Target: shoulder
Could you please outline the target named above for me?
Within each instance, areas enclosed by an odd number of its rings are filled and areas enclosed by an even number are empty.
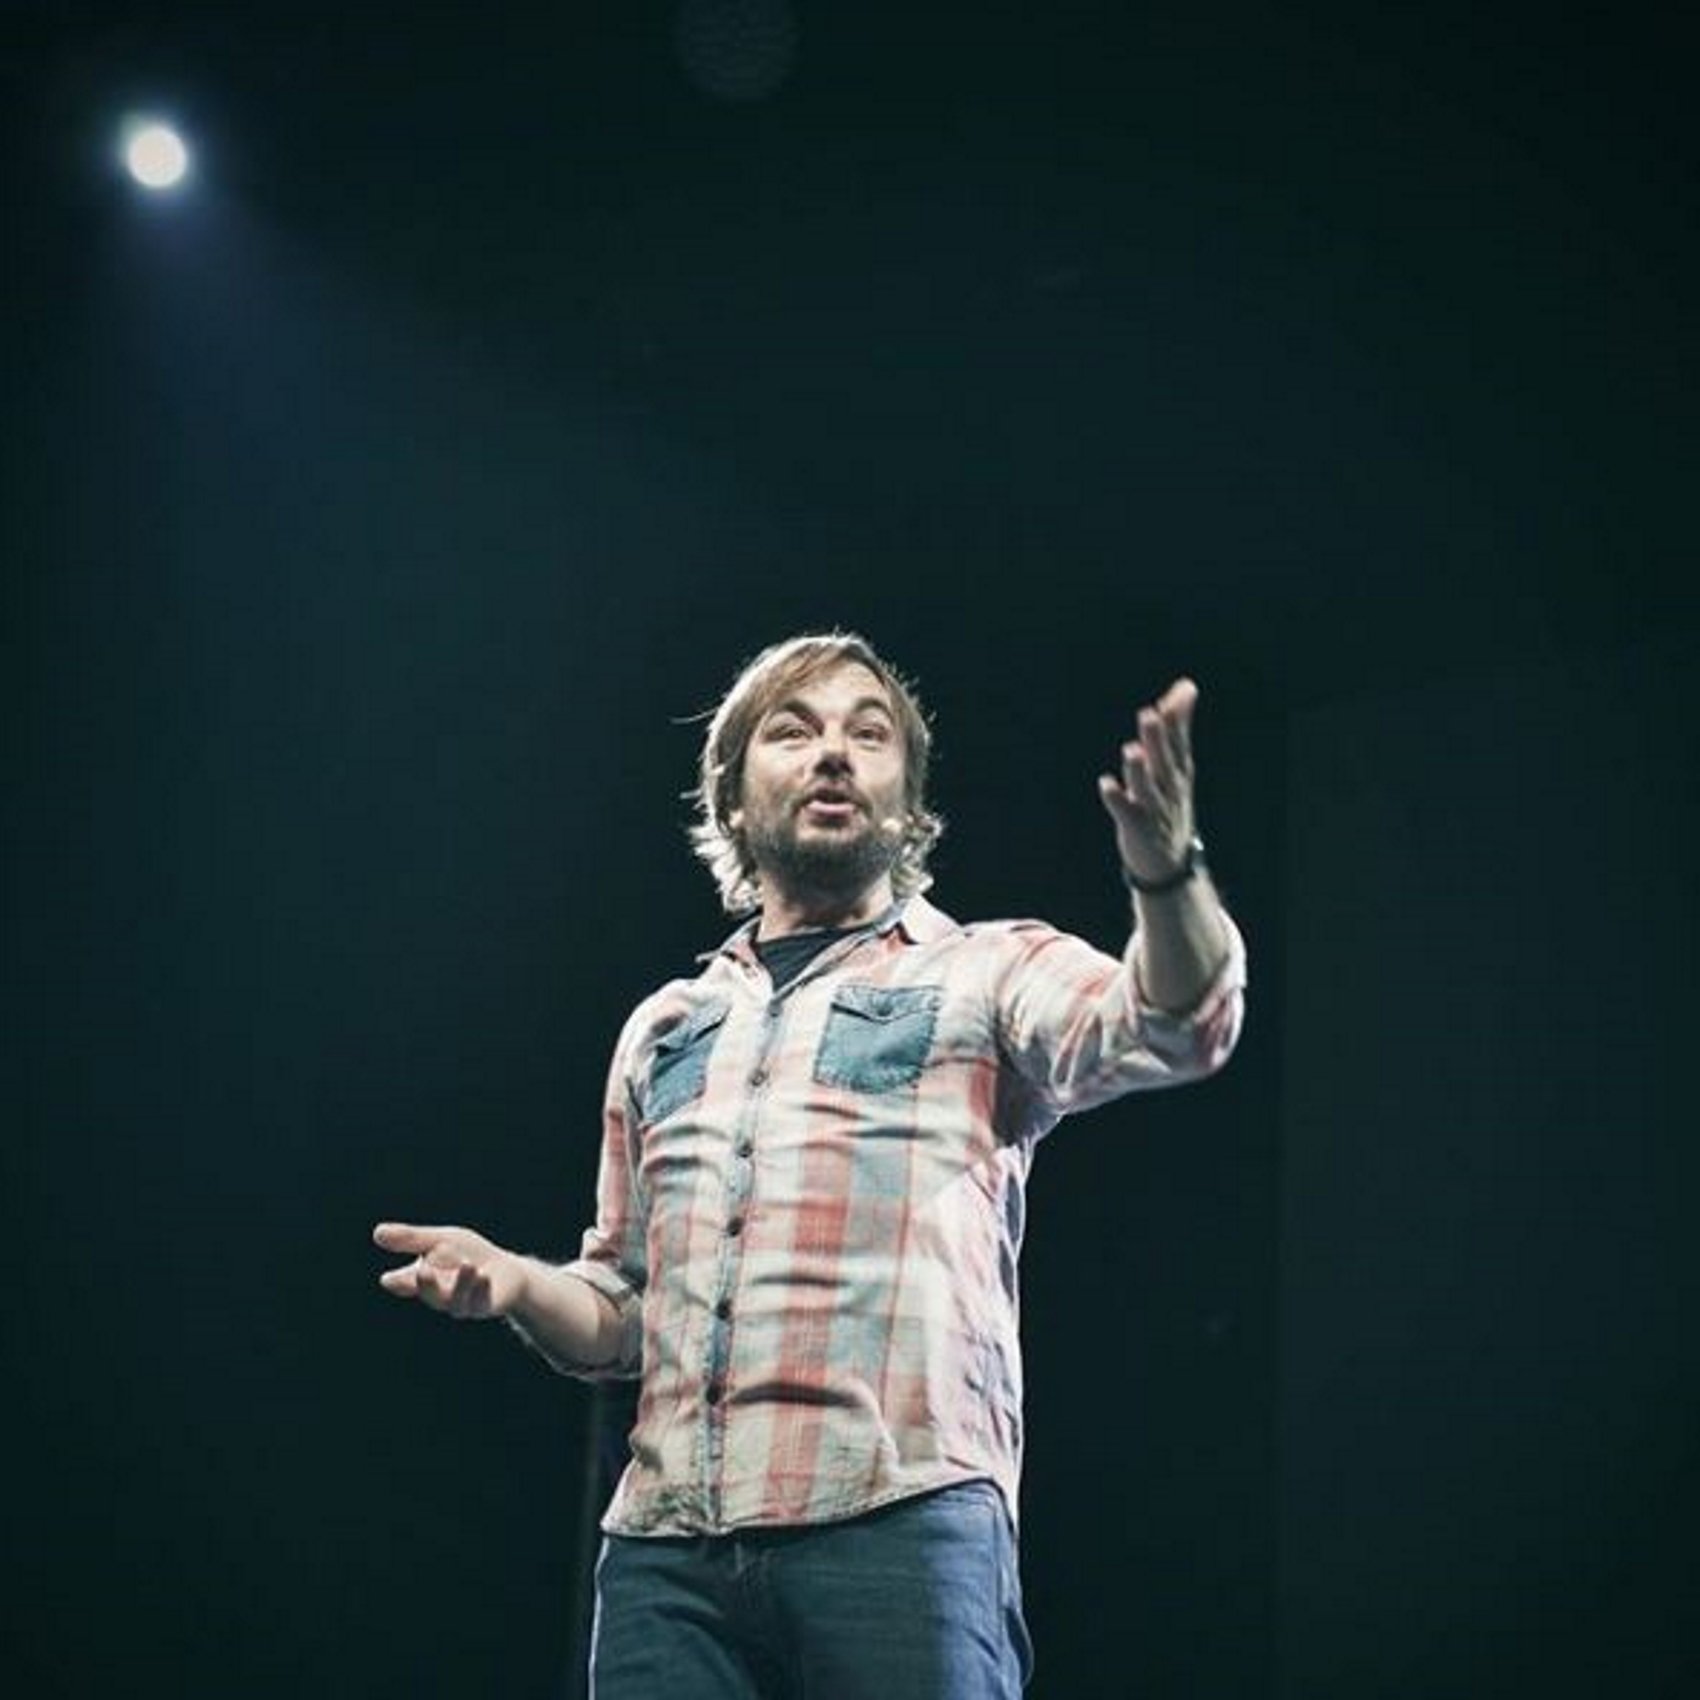
[[[705,1010],[725,1008],[728,996],[723,980],[723,969],[716,958],[710,961],[697,975],[670,980],[646,996],[633,1008],[624,1025],[618,1043],[619,1052],[629,1058],[649,1046],[666,1033],[699,1018]]]
[[[1008,984],[1011,976],[1020,976],[1029,964],[1049,964],[1083,955],[1096,959],[1102,954],[1084,941],[1039,917],[984,918],[964,923],[952,921],[929,937],[913,939],[919,947],[917,957],[936,965],[940,973],[953,980],[985,984],[995,989]]]
[[[1013,957],[1024,956],[1058,943],[1083,943],[1046,920],[1034,918],[999,918],[971,923],[962,929],[965,942],[990,954]]]
[[[902,931],[911,942],[924,945],[972,943],[997,947],[1013,940],[1018,946],[1036,936],[1066,936],[1048,922],[1030,918],[997,918],[960,922],[922,897],[917,895],[907,901],[898,917]]]
[[[1059,937],[1068,936],[1050,922],[1035,918],[1000,918],[971,922],[961,928],[964,933],[975,937],[1002,941],[1014,939],[1018,942],[1027,942],[1036,936]]]

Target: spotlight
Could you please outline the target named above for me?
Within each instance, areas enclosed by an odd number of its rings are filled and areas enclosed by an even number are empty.
[[[174,129],[164,123],[148,120],[131,122],[126,127],[123,143],[123,156],[126,167],[137,183],[150,190],[163,191],[176,186],[186,175],[189,163],[188,151],[182,139]]]

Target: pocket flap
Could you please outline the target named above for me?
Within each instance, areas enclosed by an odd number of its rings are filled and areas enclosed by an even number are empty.
[[[937,1010],[941,995],[939,987],[887,987],[850,983],[840,986],[834,993],[832,1001],[834,1009],[843,1010],[871,1021],[888,1022]]]

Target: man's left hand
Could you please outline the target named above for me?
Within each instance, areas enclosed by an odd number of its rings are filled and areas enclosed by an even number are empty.
[[[1138,710],[1136,738],[1122,745],[1121,777],[1104,774],[1098,778],[1100,796],[1115,825],[1117,845],[1124,869],[1140,880],[1156,883],[1174,874],[1182,865],[1195,832],[1193,766],[1190,727],[1199,692],[1195,682],[1185,677],[1176,680],[1156,703]]]

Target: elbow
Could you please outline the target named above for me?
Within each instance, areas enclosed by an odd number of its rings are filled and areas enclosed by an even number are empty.
[[[1225,1067],[1237,1048],[1244,1021],[1244,1001],[1242,992],[1236,989],[1223,998],[1194,1025],[1192,1035],[1194,1078],[1206,1078],[1219,1072]]]

